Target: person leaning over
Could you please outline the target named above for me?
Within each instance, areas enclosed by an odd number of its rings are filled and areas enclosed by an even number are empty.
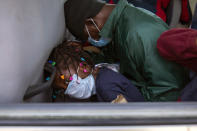
[[[152,13],[144,9],[135,7],[131,4],[130,4],[125,0],[120,0],[117,5],[110,4],[97,0],[68,0],[65,4],[65,15],[66,25],[70,32],[79,39],[83,40],[87,40],[93,45],[98,47],[109,46],[114,49],[114,54],[116,55],[116,59],[119,59],[120,65],[120,72],[128,78],[133,84],[139,88],[146,100],[151,101],[176,101],[180,94],[180,90],[184,87],[187,82],[188,78],[188,73],[180,66],[172,62],[170,62],[164,59],[158,54],[156,46],[157,40],[161,34],[163,32],[169,29],[166,23],[165,23],[158,17]]]

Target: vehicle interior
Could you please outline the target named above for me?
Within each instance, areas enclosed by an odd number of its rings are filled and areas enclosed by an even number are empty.
[[[68,96],[64,95],[64,90],[53,88],[52,84],[54,79],[56,70],[53,65],[46,64],[50,59],[50,55],[54,47],[65,40],[76,40],[68,30],[65,25],[64,10],[64,4],[67,0],[1,0],[0,9],[0,15],[1,19],[0,24],[0,52],[1,64],[0,69],[1,75],[0,79],[1,85],[0,98],[0,131],[69,131],[137,131],[197,131],[197,105],[195,101],[181,102],[134,102],[121,104],[103,103],[96,102],[93,97],[89,99],[81,100],[75,99]],[[186,25],[179,22],[181,15],[181,8],[182,0],[171,0],[167,10],[167,23],[170,28],[182,27],[186,28],[197,27],[191,24],[196,22],[197,11],[195,8],[197,0],[189,0],[192,16],[192,23]]]

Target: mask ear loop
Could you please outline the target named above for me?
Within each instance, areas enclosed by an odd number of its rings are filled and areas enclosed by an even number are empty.
[[[86,30],[89,36],[90,37],[91,37],[90,33],[86,25],[85,26]]]
[[[92,67],[92,70],[90,74],[92,74],[94,69]]]
[[[76,67],[72,58],[71,56],[70,58],[72,62],[73,66],[75,69],[76,71]],[[73,78],[70,78],[70,80],[73,80]],[[71,73],[70,74],[71,76]]]
[[[92,18],[90,18],[93,23],[99,32],[101,32],[97,25]]]
[[[77,83],[80,84],[80,81],[78,79],[78,75],[79,67],[78,65],[77,72]]]

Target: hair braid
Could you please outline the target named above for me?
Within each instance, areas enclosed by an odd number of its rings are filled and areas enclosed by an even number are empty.
[[[85,65],[88,64],[92,68],[94,65],[92,60],[88,53],[87,53],[81,49],[80,49],[75,46],[69,45],[68,42],[65,42],[61,44],[56,47],[52,53],[51,58],[51,59],[57,63],[56,66],[57,70],[61,71],[60,70],[59,64],[62,62],[64,63],[65,67],[62,67],[68,69],[69,73],[70,72],[69,65],[73,64],[72,65],[74,68],[76,72],[77,70],[77,65],[79,65],[82,61]],[[80,60],[83,58],[86,60],[84,61]]]

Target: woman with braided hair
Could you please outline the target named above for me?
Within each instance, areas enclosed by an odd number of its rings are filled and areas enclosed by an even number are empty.
[[[121,94],[128,102],[135,101],[144,101],[144,99],[136,87],[126,78],[122,75],[110,69],[103,66],[95,66],[89,54],[84,51],[81,47],[79,42],[73,42],[68,42],[61,44],[55,48],[51,59],[56,62],[56,70],[57,68],[56,76],[53,83],[54,87],[62,88],[65,90],[65,94],[71,97],[79,99],[88,99],[93,95],[97,95],[97,100],[101,102],[111,102],[116,99]]]

